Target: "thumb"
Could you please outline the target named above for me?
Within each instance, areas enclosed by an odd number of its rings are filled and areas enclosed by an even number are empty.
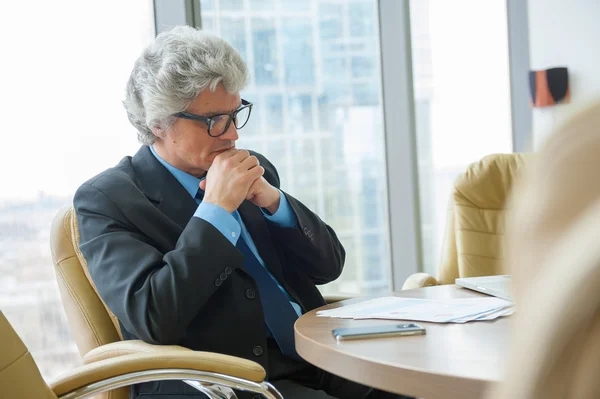
[[[205,179],[201,181],[199,187],[201,190],[205,191],[206,187],[206,179]]]
[[[250,200],[259,193],[260,183],[260,179],[256,179],[250,187],[247,194],[246,199],[249,200]]]

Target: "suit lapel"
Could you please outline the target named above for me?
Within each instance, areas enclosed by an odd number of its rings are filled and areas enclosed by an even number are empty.
[[[267,267],[282,285],[285,281],[283,274],[281,262],[272,241],[268,227],[263,214],[257,206],[246,200],[242,202],[238,210],[243,221],[259,253]]]
[[[147,146],[143,146],[132,159],[132,163],[139,186],[149,200],[158,204],[158,209],[179,226],[183,229],[185,228],[197,208],[197,203],[171,173],[156,159]]]

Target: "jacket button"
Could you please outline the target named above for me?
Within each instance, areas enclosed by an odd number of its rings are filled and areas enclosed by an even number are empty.
[[[255,298],[256,297],[256,293],[255,290],[251,289],[247,289],[245,293],[246,298],[251,300]]]
[[[228,275],[230,275],[232,273],[232,269],[230,267],[226,267],[225,269],[225,273]]]
[[[229,276],[225,273],[221,273],[220,275],[220,279],[222,280],[226,280],[228,277]]]
[[[263,349],[262,347],[257,345],[253,349],[253,354],[258,357],[262,355],[263,353]]]
[[[220,279],[216,279],[215,282],[215,286],[219,287],[220,286],[222,285],[223,281]]]

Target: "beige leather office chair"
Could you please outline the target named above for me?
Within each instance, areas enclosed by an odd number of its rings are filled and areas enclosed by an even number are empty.
[[[137,340],[122,341],[119,322],[102,301],[95,288],[87,270],[87,264],[78,248],[79,234],[76,216],[72,207],[59,212],[53,221],[51,235],[51,249],[60,292],[72,333],[87,369],[94,370],[104,370],[100,375],[106,378],[110,366],[124,374],[134,370],[133,366],[126,366],[131,363],[141,371],[156,370],[151,373],[146,372],[138,377],[126,379],[127,384],[108,384],[110,388],[153,380],[175,379],[184,380],[211,398],[224,398],[224,388],[235,388],[259,393],[269,398],[281,398],[280,394],[264,380],[266,373],[260,364],[248,360],[219,354],[193,351],[179,346],[161,346],[153,345]],[[129,399],[129,387],[124,387],[107,392],[98,397],[114,399]],[[77,386],[88,384],[87,380],[78,379]],[[175,371],[158,371],[162,369],[182,369],[191,370]],[[77,384],[69,384],[69,390],[75,388]],[[194,381],[201,381],[206,385],[201,385]],[[109,366],[102,366],[108,362]],[[67,392],[63,388],[60,392]]]
[[[161,346],[151,345],[138,340],[123,341],[118,321],[101,299],[96,290],[87,269],[87,264],[79,248],[79,230],[74,209],[70,207],[59,212],[53,221],[51,235],[51,246],[56,275],[63,303],[74,339],[85,364],[91,364],[108,359],[115,359],[120,356],[135,354],[162,353],[167,350],[171,353],[183,353],[187,356],[204,357],[211,364],[219,360],[224,355],[194,352],[186,348],[175,346]],[[242,359],[226,356],[224,364],[231,369],[221,367],[218,372],[223,375],[216,377],[207,374],[208,381],[215,382],[216,387],[200,388],[206,391],[214,390],[211,397],[221,397],[218,391],[220,385],[241,389],[247,385],[248,389],[273,397],[278,397],[272,387],[263,380],[266,374],[263,368],[257,363]],[[103,398],[118,399],[129,399],[129,388],[121,388],[104,394]],[[324,297],[329,304],[346,299],[351,296],[339,294]],[[251,370],[250,374],[243,370]],[[212,371],[207,369],[208,374]]]
[[[31,355],[2,312],[0,312],[0,387],[0,397],[14,399],[71,399],[87,397],[95,393],[140,382],[170,379],[185,380],[212,395],[211,398],[225,398],[209,385],[201,387],[200,383],[205,383],[242,388],[258,393],[262,393],[269,398],[282,398],[279,394],[263,382],[265,375],[264,369],[254,362],[229,356],[201,352],[187,351],[175,348],[153,348],[151,353],[138,353],[124,354],[91,363],[75,369],[63,375],[48,385],[44,380]]]
[[[504,231],[507,200],[515,183],[533,155],[529,154],[496,154],[487,156],[478,162],[472,164],[456,179],[447,215],[445,236],[442,251],[442,257],[436,278],[426,273],[417,273],[410,276],[405,282],[402,289],[408,289],[445,284],[453,284],[457,277],[471,277],[500,274],[500,263],[505,257]]]
[[[517,302],[517,311],[512,324],[511,350],[505,373],[505,381],[490,397],[494,399],[585,399],[600,398],[600,294],[600,177],[600,102],[565,122],[551,135],[512,198],[514,206],[508,218],[507,231],[508,257],[505,265],[507,272],[513,275],[514,294]]]

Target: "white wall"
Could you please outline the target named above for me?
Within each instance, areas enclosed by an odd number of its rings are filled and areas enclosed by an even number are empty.
[[[594,99],[600,98],[600,0],[528,0],[530,48],[530,63],[532,69],[545,69],[556,66],[568,66],[571,86],[571,102],[553,107],[533,109],[533,132],[535,148],[539,148],[550,129],[569,115],[583,107]]]

